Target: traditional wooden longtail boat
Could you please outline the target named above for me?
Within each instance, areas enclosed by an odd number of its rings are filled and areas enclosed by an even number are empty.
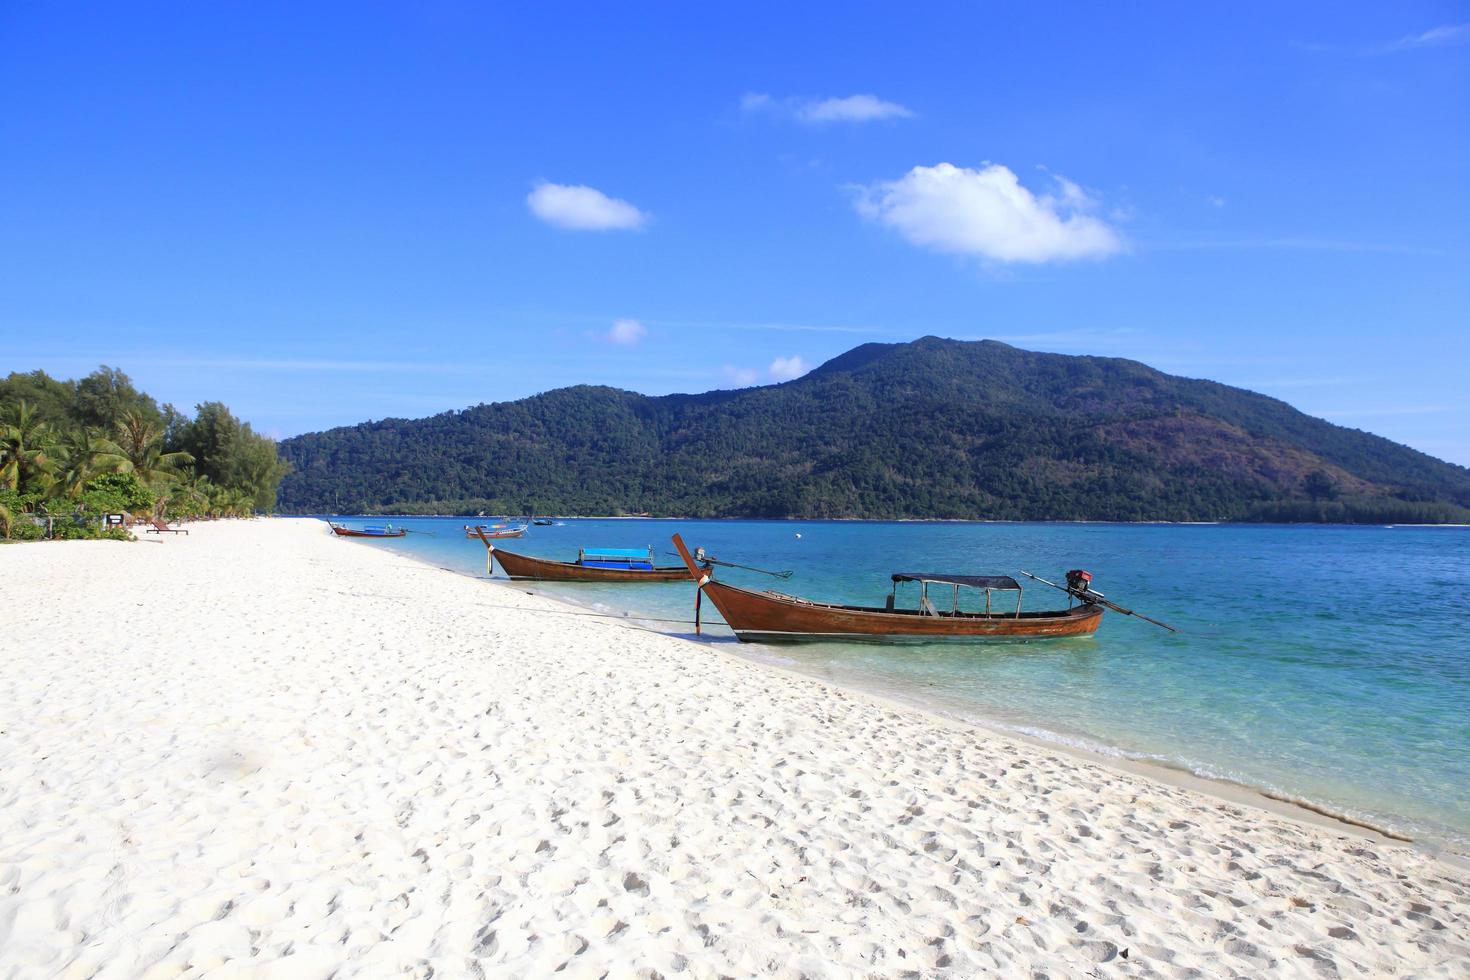
[[[565,562],[517,554],[494,547],[486,534],[484,542],[487,549],[487,573],[491,573],[496,563],[511,579],[572,582],[661,582],[682,580],[689,574],[683,566],[655,566],[652,549],[580,549],[576,562]]]
[[[518,538],[524,536],[527,530],[527,525],[512,526],[502,525],[487,526],[483,525],[472,526],[466,525],[464,529],[468,539],[477,539],[482,537],[480,531],[484,532],[483,536],[494,539]]]
[[[330,523],[331,530],[338,536],[360,538],[397,538],[406,536],[408,530],[403,528],[395,529],[391,525],[381,526],[368,526],[362,529],[352,529],[342,525]]]
[[[1068,574],[1069,592],[1080,603],[1063,610],[1022,611],[1022,587],[1010,576],[953,575],[933,573],[896,573],[891,576],[892,590],[882,608],[823,603],[771,591],[758,592],[715,581],[712,566],[701,550],[692,555],[678,534],[673,537],[674,543],[698,587],[696,607],[696,633],[700,630],[698,597],[708,596],[741,642],[841,641],[969,641],[998,638],[1046,638],[1090,635],[1097,630],[1105,608],[1088,597],[1089,574],[1082,572]],[[921,589],[917,608],[902,609],[895,607],[898,585],[916,582]],[[961,611],[959,599],[961,588],[984,594],[985,611]],[[1017,596],[1015,609],[992,609],[992,593],[1013,591]],[[949,609],[939,608],[929,594],[938,588],[951,592]]]

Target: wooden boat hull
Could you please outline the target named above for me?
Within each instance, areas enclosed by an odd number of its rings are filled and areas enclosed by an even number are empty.
[[[402,529],[390,532],[369,532],[333,526],[332,530],[337,536],[357,538],[400,538],[406,536],[408,530]]]
[[[516,554],[492,547],[489,555],[511,579],[574,582],[617,582],[621,583],[682,581],[689,577],[685,567],[657,567],[650,570],[642,570],[595,567]]]
[[[1014,613],[972,613],[923,615],[915,611],[889,611],[882,609],[823,604],[797,598],[750,591],[709,579],[701,587],[741,642],[865,641],[969,641],[993,639],[1032,639],[1085,636],[1096,632],[1104,611],[1099,605],[1080,605],[1068,610]]]

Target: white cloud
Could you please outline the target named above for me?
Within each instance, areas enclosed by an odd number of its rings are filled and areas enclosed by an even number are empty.
[[[793,355],[789,357],[778,357],[773,360],[768,370],[771,377],[778,381],[792,380],[806,374],[812,367],[798,355]]]
[[[915,113],[903,105],[881,99],[871,94],[859,94],[843,97],[830,97],[822,99],[776,99],[768,94],[751,92],[741,97],[741,110],[746,113],[769,112],[787,116],[804,123],[819,124],[838,122],[864,122],[913,117]]]
[[[759,374],[753,369],[738,368],[732,365],[727,364],[723,366],[723,375],[737,387],[747,387],[755,384]]]
[[[915,114],[903,105],[879,99],[871,94],[858,94],[842,98],[828,98],[823,100],[803,103],[797,108],[797,117],[804,121],[816,123],[849,121],[862,122],[894,118],[909,118]]]
[[[648,221],[648,215],[627,201],[611,198],[594,188],[578,185],[562,185],[543,181],[534,188],[526,199],[527,206],[538,218],[557,227],[579,230],[638,229]]]
[[[1092,213],[1096,205],[1078,185],[1056,175],[1057,193],[1037,196],[1021,185],[1015,174],[1003,165],[988,164],[977,170],[941,163],[932,167],[916,166],[900,179],[862,187],[855,205],[861,214],[894,230],[912,244],[943,252],[976,255],[1002,262],[1042,262],[1106,257],[1123,250],[1123,242],[1114,230]]]
[[[1207,201],[1214,207],[1218,209],[1224,208],[1226,205],[1226,199],[1221,196],[1215,195],[1207,196]]]
[[[748,92],[743,95],[741,101],[741,111],[746,112],[753,112],[760,111],[773,107],[774,101],[771,96],[765,93]]]
[[[1397,49],[1453,45],[1457,44],[1470,43],[1470,23],[1439,26],[1415,35],[1405,36],[1391,46]]]
[[[638,320],[627,318],[621,318],[614,322],[607,335],[607,339],[614,343],[624,345],[631,345],[635,344],[646,335],[646,329]]]

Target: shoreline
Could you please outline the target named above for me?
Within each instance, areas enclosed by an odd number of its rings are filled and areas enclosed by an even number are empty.
[[[712,517],[621,515],[545,515],[559,521],[576,520],[741,522],[786,523],[955,524],[1014,525],[1111,525],[1133,527],[1235,527],[1256,528],[1267,527],[1290,528],[1305,527],[1328,528],[1425,529],[1432,528],[1467,529],[1470,524],[1461,523],[1297,522],[1224,520],[1203,520],[1185,521],[1155,520],[1126,521],[1122,520],[1048,519],[1025,520],[969,518],[745,517]],[[384,520],[396,518],[458,520],[476,520],[479,515],[445,514],[354,514],[278,513],[275,517],[283,519],[325,520],[330,517],[352,520]]]
[[[434,564],[408,552],[393,553],[429,568],[532,595],[587,615],[592,615],[644,631],[693,644],[745,665],[777,672],[864,697],[886,707],[918,712],[937,722],[1058,752],[1098,766],[1147,778],[1172,787],[1191,790],[1232,805],[1245,806],[1314,826],[1345,831],[1388,846],[1405,846],[1457,868],[1470,870],[1470,852],[1451,841],[1411,837],[1313,800],[1241,780],[1202,774],[1184,764],[1156,758],[1142,758],[1120,746],[1108,745],[1089,733],[1048,732],[1054,737],[1034,734],[996,719],[953,714],[902,696],[896,692],[875,690],[859,684],[847,683],[738,651],[743,647],[765,651],[776,649],[760,644],[739,644],[727,650],[728,643],[697,640],[691,636],[636,625],[662,621],[624,609],[617,612],[600,612],[595,606],[537,588],[538,583],[511,580]],[[1092,749],[1071,740],[1084,740],[1101,745],[1103,749]]]
[[[1171,787],[1190,790],[1227,804],[1246,806],[1312,826],[1358,835],[1386,846],[1406,846],[1451,865],[1470,871],[1470,853],[1412,838],[1334,810],[1328,806],[1241,781],[1203,775],[1184,766],[1163,760],[1136,758],[1120,747],[1109,746],[1117,755],[1068,742],[1061,732],[1054,739],[1018,730],[993,719],[957,716],[892,694],[834,680],[739,653],[720,642],[702,642],[683,635],[642,627],[638,623],[660,621],[633,613],[615,614],[597,612],[594,607],[503,579],[479,576],[444,566],[436,566],[410,555],[403,555],[429,567],[489,584],[504,585],[546,600],[635,629],[691,643],[746,666],[779,673],[870,700],[876,705],[920,713],[935,723],[1022,743],[1047,751],[1057,752],[1103,768],[1139,776]],[[1071,737],[1094,739],[1080,733]]]
[[[1125,975],[1317,971],[1359,976],[1455,971],[1470,963],[1470,875],[1411,847],[1249,806],[943,715],[638,625],[637,617],[587,616],[573,604],[392,551],[334,539],[318,521],[214,523],[146,549],[106,542],[0,551],[17,606],[0,696],[31,708],[0,728],[7,792],[0,797],[0,969],[29,974],[191,975],[219,968],[258,975],[375,976],[394,973],[593,976],[647,969],[666,975],[966,975],[1119,971]]]

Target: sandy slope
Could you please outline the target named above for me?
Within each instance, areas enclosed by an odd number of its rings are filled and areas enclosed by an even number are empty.
[[[190,537],[136,544],[92,543],[0,547],[0,976],[384,976],[634,975],[922,976],[1040,968],[1054,975],[1465,975],[1470,969],[1470,876],[1408,850],[1302,824],[841,692],[701,646],[578,615],[550,601],[427,567],[367,545],[331,540],[316,522],[199,525]]]

